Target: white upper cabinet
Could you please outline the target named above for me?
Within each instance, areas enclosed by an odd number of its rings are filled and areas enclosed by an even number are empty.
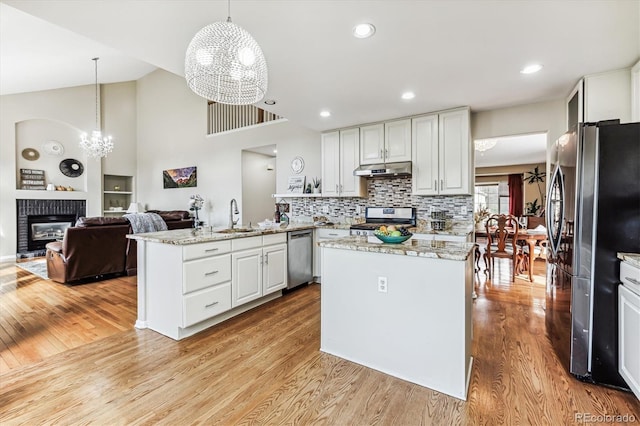
[[[439,160],[438,151],[439,147],[438,130],[438,114],[416,117],[412,121],[412,159],[413,163],[412,184],[412,191],[414,194],[427,195],[437,195],[439,186],[438,164]]]
[[[385,162],[392,162],[411,161],[411,119],[404,119],[385,123]]]
[[[473,183],[473,174],[471,173],[472,147],[470,136],[470,115],[469,108],[465,108],[413,118],[412,123],[412,159],[413,163],[412,184],[412,192],[417,195],[472,195]]]
[[[322,196],[340,196],[363,197],[366,191],[366,184],[361,177],[354,176],[354,170],[359,167],[360,149],[360,132],[358,128],[344,130],[326,133],[322,134],[321,140],[322,160]]]
[[[606,120],[619,119],[622,124],[632,121],[632,111],[634,99],[632,95],[633,91],[632,70],[627,68],[586,76],[580,80],[574,89],[567,98],[567,124],[568,128],[577,123],[596,122]]]
[[[333,132],[325,133],[321,134],[322,170],[322,196],[338,196],[339,192],[340,172],[339,164],[340,158],[340,138],[338,130]]]
[[[404,119],[389,122],[376,124],[360,127],[360,165],[390,162],[411,161],[411,119]]]
[[[384,139],[385,131],[383,123],[360,127],[360,165],[382,163],[384,160]]]

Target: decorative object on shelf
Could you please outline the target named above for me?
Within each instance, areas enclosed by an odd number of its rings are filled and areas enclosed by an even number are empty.
[[[199,194],[195,194],[190,197],[189,204],[189,210],[194,212],[194,228],[199,229],[202,224],[199,219],[198,211],[203,208],[204,204],[204,200]]]
[[[309,182],[306,186],[305,191],[303,191],[307,194],[311,194],[313,190],[312,188],[312,184],[310,183]]]
[[[129,213],[142,213],[144,212],[144,208],[142,207],[141,203],[137,202],[131,202],[126,212]]]
[[[197,167],[194,166],[188,167],[173,169],[163,170],[163,186],[165,189],[170,188],[176,188],[197,187]]]
[[[475,140],[474,142],[475,150],[481,152],[481,153],[490,149],[491,149],[496,146],[497,142],[497,139],[484,139],[482,140]]]
[[[291,168],[294,173],[298,174],[302,172],[304,168],[305,164],[303,158],[298,156],[296,156],[291,162]]]
[[[121,187],[119,185],[115,185],[114,187],[114,191],[120,191]]]
[[[22,152],[21,154],[23,158],[30,161],[34,161],[38,159],[40,155],[38,151],[32,148],[25,148]]]
[[[305,176],[290,176],[288,180],[287,193],[298,193],[302,194],[304,192],[305,184]]]
[[[313,187],[313,193],[321,193],[321,178],[314,177],[312,181]]]
[[[43,151],[47,154],[51,156],[61,156],[64,152],[64,148],[62,144],[61,143],[54,140],[50,140],[50,141],[45,142],[42,146]]]
[[[53,183],[49,183],[46,188],[47,191],[55,191],[56,189],[55,185]]]
[[[185,77],[187,84],[192,91],[202,97],[217,102],[234,105],[244,105],[253,104],[263,99],[267,90],[268,76],[266,61],[263,53],[259,45],[247,31],[231,22],[229,0],[228,5],[228,16],[226,22],[215,22],[201,29],[192,39],[187,49],[185,59]]]
[[[107,136],[103,137],[99,124],[99,92],[97,70],[97,61],[100,59],[97,57],[92,59],[95,65],[95,96],[96,128],[92,132],[89,138],[86,132],[81,135],[80,146],[90,158],[100,158],[104,157],[113,150],[114,145],[111,136]]]
[[[82,164],[78,160],[72,159],[65,159],[60,162],[59,167],[60,170],[65,176],[74,178],[82,175],[84,168]]]
[[[45,177],[45,170],[29,169],[20,169],[20,189],[35,190],[46,190]]]

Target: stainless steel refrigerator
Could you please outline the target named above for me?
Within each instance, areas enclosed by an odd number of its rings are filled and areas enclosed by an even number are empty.
[[[583,380],[621,388],[629,388],[618,372],[618,307],[619,262],[616,257],[616,252],[629,252],[640,253],[640,123],[619,124],[603,123],[577,125],[555,142],[551,155],[551,173],[545,211],[549,241],[545,314],[547,334],[558,356],[569,372]]]

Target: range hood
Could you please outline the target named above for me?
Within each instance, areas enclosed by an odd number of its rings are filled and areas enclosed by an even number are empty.
[[[354,170],[354,176],[394,176],[411,175],[412,163],[408,161],[407,162],[403,162],[379,164],[363,165]]]

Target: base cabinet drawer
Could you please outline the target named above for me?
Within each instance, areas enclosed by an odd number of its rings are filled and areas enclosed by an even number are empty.
[[[183,327],[187,327],[220,314],[231,309],[231,282],[222,284],[183,296]]]
[[[184,294],[225,282],[231,280],[231,254],[224,255],[205,258],[184,263],[183,270],[183,292]]]

